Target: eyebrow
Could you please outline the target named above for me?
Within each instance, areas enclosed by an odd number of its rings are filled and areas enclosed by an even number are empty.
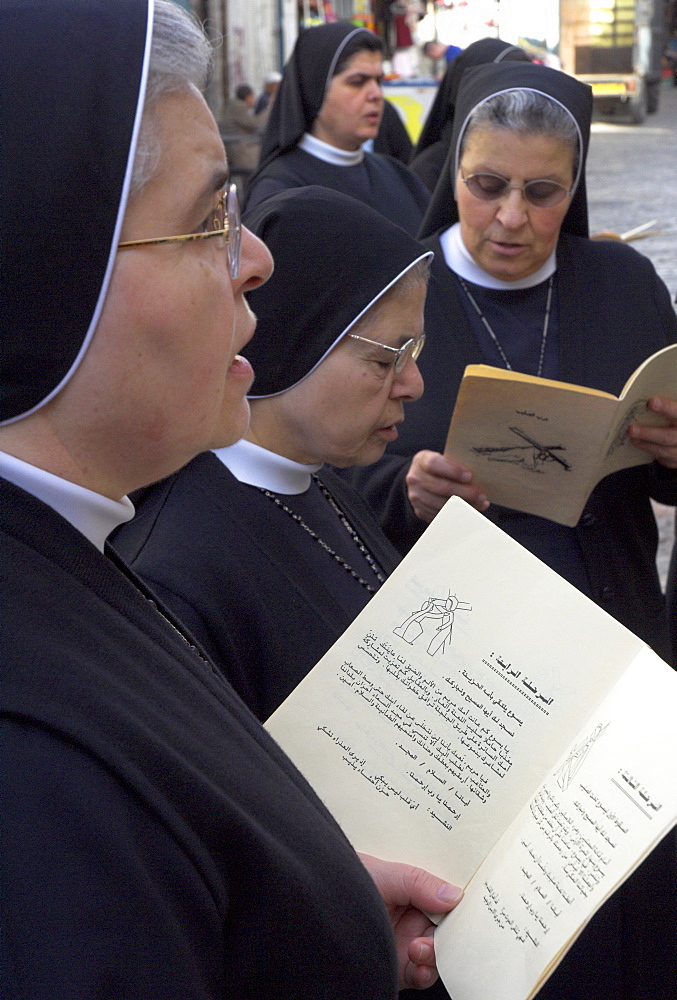
[[[482,174],[486,174],[510,181],[512,178],[501,172],[494,169],[483,168],[474,170],[466,175],[467,177],[473,175]],[[538,175],[532,178],[525,180],[524,184],[534,181],[552,181],[556,183],[561,183],[557,178],[554,171],[549,174]],[[463,170],[461,163],[459,161],[459,170]]]
[[[374,80],[380,84],[383,82],[384,78],[383,72],[379,73],[368,73],[360,71],[356,71],[352,73],[349,73],[346,78],[346,82],[351,83],[358,83],[362,85],[368,81]]]
[[[228,170],[221,167],[219,167],[212,175],[205,185],[198,199],[212,195],[213,193],[222,189],[228,184],[230,176]]]
[[[187,211],[187,216],[192,216],[201,213],[206,206],[206,203],[212,199],[215,193],[223,189],[227,184],[229,180],[229,171],[219,166],[210,176],[193,200],[191,208]],[[188,218],[186,218],[186,225],[188,222]]]

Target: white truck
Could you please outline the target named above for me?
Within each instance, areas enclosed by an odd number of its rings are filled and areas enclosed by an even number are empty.
[[[592,86],[595,103],[603,113],[612,113],[619,105],[625,109],[634,123],[641,123],[648,113],[658,110],[661,79],[661,60],[664,44],[665,24],[663,0],[543,0],[536,6],[532,1],[510,0],[501,6],[500,34],[536,55],[543,54],[546,62],[556,56],[562,69]]]

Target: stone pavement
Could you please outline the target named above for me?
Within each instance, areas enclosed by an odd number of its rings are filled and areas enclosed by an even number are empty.
[[[632,125],[620,115],[606,118],[598,116],[593,124],[587,172],[587,179],[591,232],[610,230],[619,234],[655,219],[657,224],[650,228],[660,230],[660,234],[632,242],[633,247],[649,257],[670,291],[673,302],[677,293],[677,87],[663,85],[659,110],[639,126]],[[664,583],[674,536],[674,508],[654,505],[660,532],[658,567]]]

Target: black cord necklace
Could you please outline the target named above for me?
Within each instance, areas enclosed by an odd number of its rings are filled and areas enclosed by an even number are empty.
[[[457,274],[458,279],[474,309],[493,341],[507,370],[513,370],[496,335],[467,286],[463,278]],[[542,374],[551,306],[554,274],[549,280],[544,323],[542,334],[539,360],[536,375],[539,378]]]
[[[336,552],[295,512],[276,495],[264,487],[257,487],[261,492],[270,499],[302,528],[340,565],[359,583],[371,594],[375,593],[378,588],[371,585],[340,555]],[[359,535],[324,484],[314,474],[311,478],[337,515],[373,572],[380,585],[385,581],[385,575],[375,558],[369,551]]]

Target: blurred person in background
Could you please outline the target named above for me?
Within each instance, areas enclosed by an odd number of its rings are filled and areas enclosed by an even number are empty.
[[[381,85],[383,76],[381,39],[369,30],[340,22],[306,29],[300,34],[284,72],[263,139],[260,164],[249,185],[246,206],[250,209],[278,190],[316,184],[356,197],[414,236],[420,225],[429,200],[429,193],[419,179],[399,160],[364,151],[363,144],[377,136],[382,120],[384,103]]]
[[[272,102],[282,79],[282,75],[278,71],[274,71],[266,75],[262,92],[257,99],[254,108],[254,114],[259,115],[265,110],[272,106]]]

